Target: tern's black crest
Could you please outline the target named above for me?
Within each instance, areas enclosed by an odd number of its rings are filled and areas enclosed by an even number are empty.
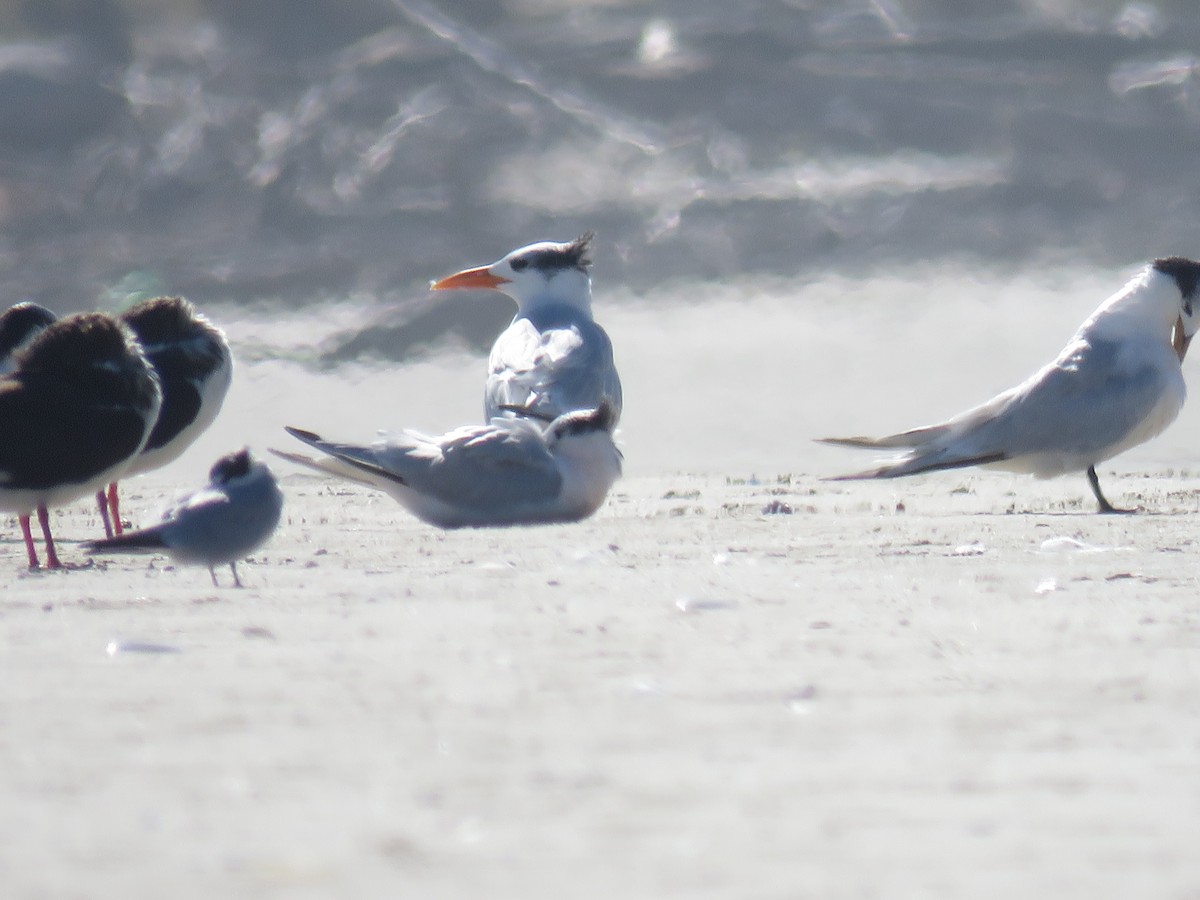
[[[0,316],[0,359],[4,359],[29,340],[38,332],[52,324],[56,319],[55,314],[41,305],[29,301],[25,301],[13,305]]]
[[[213,466],[210,472],[210,480],[216,484],[227,484],[234,480],[248,475],[251,467],[251,456],[248,449],[243,449],[220,458]]]
[[[539,270],[547,272],[562,269],[575,268],[585,272],[592,262],[588,255],[594,235],[589,231],[569,243],[560,244],[553,247],[529,251],[511,262],[514,269],[518,270],[527,265]]]
[[[1184,257],[1168,257],[1154,260],[1152,264],[1153,268],[1170,276],[1176,281],[1183,299],[1190,304],[1200,283],[1200,263]]]
[[[565,414],[554,421],[551,427],[559,439],[569,435],[581,435],[596,432],[606,432],[611,433],[616,424],[617,416],[614,404],[606,397],[595,410],[580,410]]]

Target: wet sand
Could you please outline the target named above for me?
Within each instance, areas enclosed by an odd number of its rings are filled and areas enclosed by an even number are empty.
[[[1082,477],[1049,481],[969,471],[881,484],[828,484],[806,475],[631,475],[594,519],[575,526],[442,533],[417,523],[384,496],[302,475],[277,461],[287,497],[284,526],[241,571],[246,589],[213,588],[204,569],[175,569],[158,557],[107,558],[70,573],[28,573],[15,527],[0,534],[0,635],[6,684],[0,709],[0,877],[6,897],[835,897],[1195,897],[1200,875],[1194,837],[1200,820],[1200,722],[1195,701],[1200,620],[1195,559],[1200,477],[1159,467],[1101,470],[1111,500],[1145,507],[1139,516],[1095,516]],[[74,541],[95,536],[100,522],[82,502],[55,517],[65,561],[84,560]],[[124,508],[135,517],[160,506],[176,484],[159,473],[128,484]]]

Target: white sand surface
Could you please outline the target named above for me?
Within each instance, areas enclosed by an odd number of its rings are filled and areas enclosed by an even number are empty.
[[[800,474],[747,483],[714,476],[630,477],[593,520],[574,526],[441,533],[414,521],[385,496],[288,473],[286,521],[269,546],[241,569],[246,589],[213,588],[204,569],[174,569],[159,557],[111,558],[69,573],[27,573],[16,534],[0,539],[0,569],[9,573],[0,612],[5,681],[0,708],[0,875],[5,897],[996,897],[1195,897],[1200,875],[1195,839],[1200,822],[1199,608],[1195,561],[1198,478],[1160,470],[1105,476],[1112,499],[1145,507],[1139,516],[1094,516],[1084,483],[965,473],[880,484],[831,485]],[[74,544],[100,527],[82,503],[56,517],[65,560],[84,559]],[[169,485],[156,475],[130,483],[128,509],[162,495]],[[762,514],[775,501],[793,513]]]
[[[0,530],[0,655],[0,897],[7,898],[889,898],[1200,897],[1200,607],[1198,577],[1200,404],[1192,403],[1164,436],[1099,468],[1110,500],[1144,509],[1137,516],[1098,516],[1082,474],[1051,481],[968,470],[876,484],[821,482],[872,457],[811,443],[817,435],[886,432],[936,420],[1012,385],[1046,360],[1126,273],[1002,275],[964,285],[958,272],[909,272],[870,281],[681,288],[598,303],[616,345],[628,397],[621,433],[628,473],[598,515],[581,525],[443,533],[418,523],[382,494],[325,483],[276,460],[287,497],[284,525],[242,572],[246,589],[213,588],[204,569],[173,569],[161,557],[110,558],[68,573],[28,573],[15,522]],[[441,430],[479,416],[483,360],[453,351],[411,363],[319,371],[287,360],[364,311],[348,307],[302,320],[211,311],[231,332],[240,365],[219,421],[177,465],[123,485],[125,514],[143,523],[231,447],[287,446],[283,423],[366,440],[378,426]],[[97,515],[83,501],[54,514],[65,561],[85,561],[75,542],[99,535]]]

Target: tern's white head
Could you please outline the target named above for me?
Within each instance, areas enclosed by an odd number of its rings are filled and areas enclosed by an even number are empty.
[[[563,478],[560,501],[570,520],[592,514],[601,505],[614,482],[621,476],[622,456],[612,439],[618,416],[615,406],[605,398],[597,409],[572,411],[559,416],[547,425],[544,434],[548,449],[555,459]]]
[[[573,306],[590,313],[589,249],[593,234],[589,232],[570,242],[540,242],[514,250],[495,263],[464,270],[432,283],[431,290],[465,288],[498,290],[517,301],[519,316],[539,306],[563,304]]]

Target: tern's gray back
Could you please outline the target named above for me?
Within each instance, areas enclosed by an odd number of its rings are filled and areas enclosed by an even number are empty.
[[[461,429],[443,438],[440,457],[435,459],[413,442],[386,438],[374,447],[374,459],[379,466],[396,474],[416,493],[434,498],[452,506],[484,512],[492,510],[502,511],[524,502],[546,502],[557,498],[563,479],[537,424],[521,419],[501,418],[485,426]]]
[[[1142,362],[1132,367],[1122,364],[1131,354],[1121,352],[1124,345],[1109,341],[1095,341],[1068,349],[1061,357],[1011,392],[1010,400],[992,417],[982,418],[964,439],[980,452],[1002,451],[1011,458],[1027,454],[1074,454],[1097,462],[1108,457],[1112,448],[1121,448],[1147,421],[1175,387],[1182,388],[1178,367],[1165,358],[1170,348],[1163,348],[1163,360],[1142,356]]]

